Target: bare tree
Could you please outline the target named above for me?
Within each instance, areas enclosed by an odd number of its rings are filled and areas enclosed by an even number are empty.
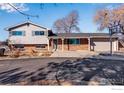
[[[79,32],[80,30],[78,26],[78,20],[79,16],[77,11],[73,11],[70,13],[65,17],[61,19],[57,19],[59,20],[55,21],[54,26],[54,31],[57,33],[68,33]],[[69,51],[69,42],[70,42],[68,38],[67,40],[68,48]]]
[[[99,24],[98,29],[101,30],[105,30],[103,29],[111,27],[117,24],[121,24],[121,28],[123,29],[120,29],[124,31],[123,27],[124,25],[124,19],[123,21],[124,17],[124,5],[120,5],[120,6],[115,8],[111,10],[112,9],[104,9],[97,11],[97,12],[94,18],[94,21],[98,26]]]
[[[56,33],[66,33],[79,32],[80,30],[78,26],[78,22],[79,16],[77,11],[73,11],[66,16],[66,17],[59,19],[56,21],[55,21],[54,25],[54,29]]]
[[[120,5],[120,6],[115,8],[111,10],[112,9],[105,9],[97,11],[97,12],[94,19],[95,23],[97,23],[99,25],[98,29],[102,31],[103,30],[106,28],[110,29],[109,30],[110,36],[110,54],[112,54],[112,38],[111,38],[113,34],[118,33],[124,33],[124,19],[123,21],[124,17],[124,5]],[[123,42],[123,38],[124,37],[121,37],[121,41],[119,37],[120,42]],[[123,46],[123,43],[122,44]]]
[[[98,28],[99,30],[103,30],[109,26],[109,19],[110,21],[109,14],[109,10],[104,9],[102,10],[97,11],[97,12],[94,18],[94,21],[98,26],[99,24]]]

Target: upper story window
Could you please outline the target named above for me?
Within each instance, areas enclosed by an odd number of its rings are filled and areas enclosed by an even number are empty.
[[[10,32],[10,35],[15,36],[25,36],[25,31],[14,31]]]
[[[44,35],[44,31],[33,31],[32,35],[33,33],[33,36],[39,36]]]

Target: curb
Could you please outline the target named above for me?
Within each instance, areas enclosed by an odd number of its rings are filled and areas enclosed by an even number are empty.
[[[77,58],[81,59],[81,57],[28,57],[24,58],[6,58],[0,59],[0,61],[4,61],[15,60],[25,60],[38,59],[79,59]]]
[[[101,60],[105,60],[118,61],[124,61],[124,58],[120,58],[110,57],[109,56],[105,57],[99,57],[101,56],[97,57],[90,57],[90,59],[96,59]]]

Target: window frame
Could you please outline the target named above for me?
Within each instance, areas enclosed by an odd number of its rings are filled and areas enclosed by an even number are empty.
[[[25,36],[25,31],[12,31],[8,34],[10,34],[10,36]],[[20,32],[21,32],[21,33],[20,34]]]
[[[40,31],[36,30],[38,31],[32,31],[32,36],[44,36],[45,35],[45,31]]]
[[[21,49],[19,50],[23,51],[25,50],[25,45],[23,44],[16,44],[13,46],[17,49]]]
[[[36,44],[35,47],[37,49],[45,49],[47,45],[45,44]],[[41,47],[36,47],[39,46]],[[42,47],[43,46],[45,47]]]
[[[72,38],[70,39],[69,40],[69,44],[72,45],[80,45],[81,43],[80,44],[80,39],[76,38]],[[73,41],[71,43],[71,40],[75,40]],[[73,42],[75,43],[72,43]]]

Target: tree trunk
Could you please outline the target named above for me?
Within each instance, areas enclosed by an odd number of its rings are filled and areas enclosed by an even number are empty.
[[[67,39],[68,50],[70,50],[69,41],[69,39]]]

